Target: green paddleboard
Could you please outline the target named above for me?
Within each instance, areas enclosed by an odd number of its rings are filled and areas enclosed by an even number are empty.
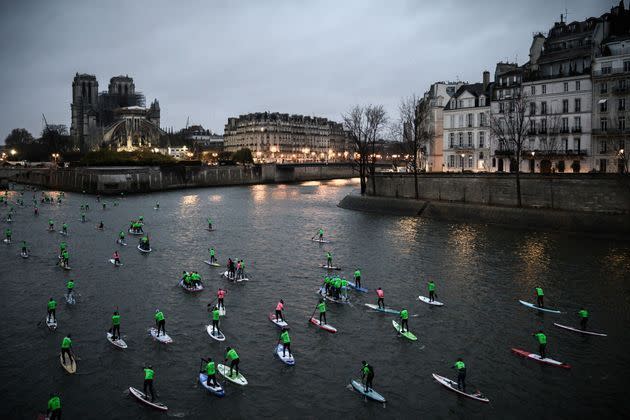
[[[396,330],[397,331],[405,337],[412,341],[416,341],[418,339],[417,338],[414,334],[409,331],[406,331],[402,333],[400,332],[401,328],[401,326],[394,320],[392,320],[392,324],[393,326]]]

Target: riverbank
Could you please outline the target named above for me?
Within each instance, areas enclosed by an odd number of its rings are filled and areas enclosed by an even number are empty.
[[[615,214],[599,212],[573,212],[558,210],[496,206],[439,201],[421,200],[386,197],[362,196],[358,194],[349,194],[338,204],[341,208],[366,212],[420,217],[448,222],[498,225],[521,230],[540,230],[584,234],[589,236],[606,237],[624,240],[630,240],[630,217],[626,214]]]

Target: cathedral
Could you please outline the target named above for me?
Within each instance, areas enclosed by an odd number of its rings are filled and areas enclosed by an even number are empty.
[[[160,108],[157,99],[153,101],[149,107],[145,107],[145,97],[141,92],[137,92],[132,78],[127,76],[117,76],[111,78],[107,91],[98,92],[98,81],[94,75],[76,73],[72,84],[71,127],[70,133],[76,145],[84,152],[95,150],[102,147],[118,151],[131,151],[148,148],[158,144],[158,140],[164,133],[160,128]]]

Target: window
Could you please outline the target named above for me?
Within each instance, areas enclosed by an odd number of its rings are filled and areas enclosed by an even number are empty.
[[[469,115],[468,113],[466,117],[467,121],[467,125],[468,127],[472,127],[473,125],[473,115],[471,112]]]
[[[600,102],[600,112],[607,112],[607,100],[604,100]]]
[[[618,82],[618,90],[621,91],[625,91],[626,89],[626,80],[624,79],[620,79]]]
[[[579,137],[574,137],[573,144],[573,150],[577,151],[579,152],[581,145],[581,141]]]
[[[536,94],[536,90],[535,85],[532,85],[531,88],[531,95],[535,95]]]
[[[463,147],[463,134],[464,133],[460,132],[458,137],[459,143],[459,147]]]
[[[578,91],[581,89],[581,83],[579,80],[575,82],[575,86],[577,92]]]
[[[547,113],[547,103],[545,102],[541,102],[541,115],[546,115]]]
[[[485,106],[485,96],[484,98],[483,96],[479,98],[479,106],[482,107],[480,106]]]
[[[601,69],[601,73],[604,74],[611,74],[612,70],[610,63],[606,63],[608,64],[603,64]]]
[[[545,94],[546,94],[546,85],[542,85],[542,93]]]
[[[458,103],[458,107],[461,108],[463,107],[463,100],[459,100]]]
[[[565,133],[568,132],[568,117],[563,117],[561,121],[561,132]]]
[[[574,131],[581,130],[581,117],[574,117]]]
[[[568,90],[568,84],[569,86],[568,82],[564,82],[563,85],[563,90],[564,92],[568,92],[569,88]]]
[[[607,82],[603,82],[601,83],[600,84],[600,93],[607,93],[608,91],[608,89]]]
[[[473,166],[473,155],[469,155],[468,158],[467,166],[468,168],[472,168]]]
[[[577,112],[581,112],[581,100],[580,98],[576,98],[575,100],[574,107],[574,111]]]
[[[484,158],[484,154],[483,152],[479,152],[479,160],[483,160]]]
[[[449,158],[449,165],[447,166],[451,167],[454,167],[455,165],[455,157],[454,155],[450,155]]]
[[[630,70],[630,60],[627,60],[623,62],[623,66],[624,72],[629,72]]]
[[[479,116],[479,125],[483,127],[484,125],[485,127],[486,123],[485,113],[480,113]]]
[[[626,127],[626,124],[625,117],[623,116],[619,117],[618,118],[618,128],[623,131],[624,131]]]
[[[532,116],[536,114],[536,106],[535,102],[530,102],[530,115],[532,115]]]
[[[602,154],[607,152],[607,144],[606,140],[600,140],[600,153]]]
[[[540,132],[541,134],[545,134],[547,131],[547,121],[546,119],[542,119],[540,122]]]
[[[505,106],[504,102],[500,102],[499,105],[499,113],[504,113],[505,111]]]
[[[535,128],[536,122],[534,120],[530,120],[529,123],[529,134],[535,134]]]
[[[600,128],[603,132],[607,131],[607,122],[608,122],[606,117],[601,117],[600,120]]]
[[[569,103],[568,99],[564,99],[562,102],[562,107],[563,111],[562,112],[564,113],[568,113],[569,111]]]
[[[449,136],[449,148],[453,148],[454,146],[454,133],[450,133]]]
[[[623,111],[626,109],[626,105],[625,107],[626,102],[625,98],[623,98],[618,100],[618,110]]]
[[[468,147],[473,147],[473,134],[472,132],[468,132],[467,134],[468,142]]]
[[[479,148],[484,148],[485,140],[485,132],[481,131],[480,133],[479,131]]]
[[[462,127],[464,126],[463,121],[463,115],[459,115],[459,125],[457,126]]]

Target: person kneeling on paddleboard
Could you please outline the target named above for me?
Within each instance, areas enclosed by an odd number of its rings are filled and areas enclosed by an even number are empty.
[[[49,420],[61,420],[61,403],[60,398],[56,393],[51,393],[47,405],[47,411],[46,418]]]
[[[362,369],[361,367],[362,380],[364,380],[364,384],[365,388],[364,392],[367,392],[371,390],[373,386],[374,371],[373,367],[366,362],[367,361],[362,361]]]
[[[236,376],[238,376],[239,372],[239,364],[240,360],[238,355],[236,351],[232,348],[230,347],[226,347],[226,351],[225,362],[230,361],[230,366],[229,377],[233,377],[233,368],[236,372]]]
[[[151,365],[146,365],[148,366],[143,367],[145,377],[144,375],[143,393],[148,397],[147,390],[148,389],[151,395],[151,399],[152,403],[155,400],[154,395],[153,383],[154,377],[154,370],[153,370]]]
[[[207,384],[208,386],[217,387],[218,385],[216,378],[216,369],[215,364],[212,358],[208,356],[208,359],[201,359],[208,364],[206,364],[205,372],[207,376]]]
[[[283,347],[283,357],[285,357],[285,352],[288,350],[290,358],[292,355],[290,345],[291,342],[288,330],[285,326],[283,329],[282,327],[282,332],[279,339],[279,342],[282,341]]]
[[[225,289],[219,288],[217,292],[217,305],[220,309],[221,308],[225,309],[224,302],[224,298],[226,293],[227,293]]]
[[[324,299],[321,299],[319,304],[317,305],[317,309],[319,309],[319,319],[320,325],[324,325],[327,324],[326,315],[326,305]]]
[[[377,287],[376,293],[378,297],[377,303],[379,308],[381,308],[381,304],[383,309],[385,308],[384,301],[384,291],[383,291],[380,286],[378,289]]]
[[[544,308],[544,293],[542,288],[538,286],[535,289],[537,297],[537,305],[542,308],[543,306]]]
[[[579,312],[578,311],[578,315],[580,318],[580,328],[585,331],[588,320],[589,315],[588,311],[584,308],[581,308]]]
[[[163,335],[166,335],[165,330],[165,318],[163,313],[158,309],[156,309],[154,318],[156,319],[157,332],[156,336],[159,337],[160,333],[160,330],[162,330]]]
[[[457,388],[465,393],[466,391],[465,376],[466,378],[466,368],[465,364],[462,359],[463,358],[458,358],[454,365],[451,367],[457,369],[458,374],[457,379]]]
[[[429,280],[428,285],[429,300],[430,302],[434,302],[435,300],[435,285],[433,281],[434,280]]]
[[[403,308],[400,313],[401,327],[400,332],[403,333],[409,330],[408,325],[408,319],[409,315],[407,310]]]
[[[354,276],[355,284],[357,288],[361,288],[361,272],[359,268],[357,268],[354,273]]]
[[[112,336],[112,340],[115,341],[120,338],[120,316],[118,311],[114,311],[111,320],[112,318],[112,325],[111,330]]]
[[[47,304],[47,321],[52,321],[56,322],[56,302],[51,296]]]
[[[547,338],[542,329],[536,333],[532,334],[538,340],[539,346],[539,352],[542,359],[546,358],[546,350],[545,352],[547,342]]]
[[[277,305],[275,309],[275,315],[276,321],[284,321],[283,314],[282,312],[284,307],[284,303],[283,299],[279,299],[281,300],[277,303]]]
[[[64,365],[66,364],[65,357],[66,354],[68,354],[69,360],[71,364],[74,360],[71,349],[72,345],[71,335],[70,333],[65,337],[64,337],[62,341],[61,348],[62,361]]]
[[[219,320],[220,322],[220,314],[218,306],[215,305],[212,311],[212,332],[214,335],[215,331],[215,327],[216,331],[220,333]]]

